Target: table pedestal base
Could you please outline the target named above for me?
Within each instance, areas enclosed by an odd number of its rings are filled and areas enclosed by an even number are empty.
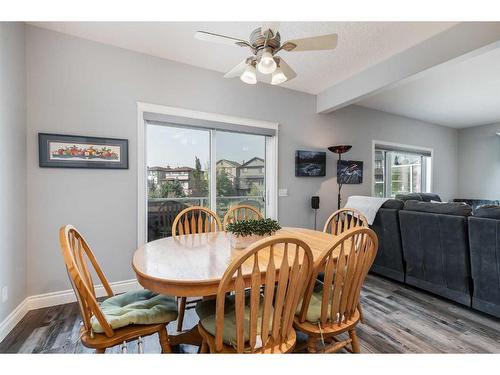
[[[188,330],[182,332],[176,335],[169,335],[169,342],[171,346],[176,346],[180,344],[185,344],[197,346],[201,346],[202,342],[202,338],[198,330],[198,326],[196,324],[194,327]]]

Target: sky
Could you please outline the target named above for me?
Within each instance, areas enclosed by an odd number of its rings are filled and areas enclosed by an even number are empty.
[[[208,165],[209,157],[209,131],[169,126],[155,125],[147,125],[147,166],[178,167],[183,166],[194,167],[195,156],[199,156],[203,170]],[[263,158],[265,157],[265,136],[253,135],[220,131],[216,131],[216,160],[225,159],[236,161],[240,163],[247,161],[256,156]]]

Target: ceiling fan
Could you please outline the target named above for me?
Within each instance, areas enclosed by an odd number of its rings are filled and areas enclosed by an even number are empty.
[[[259,80],[268,81],[267,77],[271,75],[270,83],[274,85],[280,84],[295,78],[297,74],[293,70],[277,53],[283,50],[289,52],[323,50],[331,50],[335,48],[337,44],[337,34],[330,34],[306,38],[291,40],[281,43],[281,36],[278,30],[279,22],[267,22],[253,31],[250,36],[249,41],[214,33],[203,31],[196,31],[195,38],[206,41],[250,48],[252,55],[245,59],[224,75],[225,78],[233,78],[239,76],[242,81],[248,84],[257,84],[257,71],[265,76],[259,76]]]

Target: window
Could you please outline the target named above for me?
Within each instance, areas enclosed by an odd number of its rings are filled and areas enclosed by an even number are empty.
[[[269,167],[274,159],[274,143],[275,135],[261,134],[252,134],[219,129],[189,126],[157,121],[146,121],[145,132],[147,180],[147,241],[170,236],[172,232],[172,223],[177,214],[185,208],[197,205],[211,208],[222,219],[230,207],[239,204],[251,205],[258,209],[264,217],[275,217],[275,211],[271,205],[276,169]]]
[[[431,192],[431,172],[432,152],[429,150],[421,150],[410,147],[375,143],[374,151],[373,192],[375,197],[394,197],[398,194],[425,192]]]

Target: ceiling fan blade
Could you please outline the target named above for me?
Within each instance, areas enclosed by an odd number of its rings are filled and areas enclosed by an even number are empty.
[[[231,37],[219,34],[209,32],[201,31],[197,31],[194,35],[195,38],[201,40],[216,43],[232,45],[249,45],[249,43],[241,39]]]
[[[246,59],[244,60],[234,67],[228,72],[224,75],[224,78],[232,78],[241,76],[241,75],[245,70],[247,66],[247,61]]]
[[[264,36],[267,31],[271,31],[272,32],[272,36],[275,36],[278,31],[280,24],[280,22],[264,22],[261,27],[261,32]]]
[[[287,82],[296,77],[297,75],[295,71],[284,61],[284,59],[280,57],[280,59],[279,66],[287,78]]]
[[[281,49],[288,51],[301,51],[324,50],[330,50],[334,49],[337,45],[338,38],[337,34],[329,34],[320,36],[298,39],[288,41],[282,45]]]

